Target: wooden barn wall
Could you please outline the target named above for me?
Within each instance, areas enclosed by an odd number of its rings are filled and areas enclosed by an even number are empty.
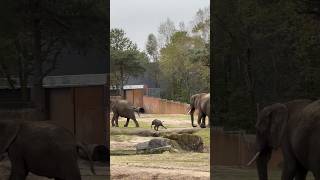
[[[74,110],[73,93],[73,89],[71,88],[57,88],[53,89],[49,89],[49,119],[66,128],[75,133],[74,122]]]
[[[80,87],[74,89],[75,97],[75,106],[76,130],[76,134],[77,138],[89,143],[98,144],[105,144],[105,132],[106,124],[104,114],[104,90],[103,86],[96,86],[92,87]]]
[[[104,90],[103,86],[92,86],[88,87],[64,88],[54,88],[49,90],[49,114],[50,120],[54,121],[73,132],[76,136],[78,140],[88,143],[93,144],[105,144],[105,130],[106,126],[104,114]]]

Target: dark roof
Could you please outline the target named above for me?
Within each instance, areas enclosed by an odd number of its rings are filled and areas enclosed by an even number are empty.
[[[48,75],[51,76],[71,75],[90,74],[105,74],[107,71],[107,62],[109,58],[110,57],[107,57],[106,53],[97,51],[91,51],[87,53],[86,54],[82,53],[81,54],[76,51],[72,52],[66,52],[62,55],[61,55],[57,61],[56,68]]]
[[[156,87],[156,83],[155,82],[146,71],[144,74],[137,77],[129,77],[128,82],[127,81],[126,85],[135,85],[140,84],[147,85],[148,88],[152,88]]]

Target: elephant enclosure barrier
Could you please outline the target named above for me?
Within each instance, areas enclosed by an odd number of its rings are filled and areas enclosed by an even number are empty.
[[[147,96],[143,96],[143,108],[145,109],[146,113],[155,114],[187,114],[187,109],[189,106],[189,104],[171,100],[164,99],[153,97]]]
[[[247,167],[247,164],[256,153],[255,144],[255,135],[251,134],[247,134],[243,131],[225,131],[220,127],[216,127],[212,129],[213,131],[213,136],[212,138],[213,148],[212,152],[213,162],[214,165],[225,166],[234,166]],[[271,168],[276,169],[281,167],[282,161],[282,157],[281,150],[273,151],[272,157],[268,165]],[[254,162],[251,166],[252,167],[256,166]]]

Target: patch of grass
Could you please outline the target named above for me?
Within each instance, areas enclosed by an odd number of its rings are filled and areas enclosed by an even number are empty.
[[[124,135],[112,135],[111,137],[110,135],[110,140],[116,141],[120,142],[129,141],[132,139],[132,136]]]
[[[121,156],[132,155],[136,155],[136,150],[129,150],[117,149],[113,149],[115,150],[110,150],[110,155],[113,156]]]

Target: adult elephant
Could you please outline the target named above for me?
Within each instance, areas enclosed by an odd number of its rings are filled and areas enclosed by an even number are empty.
[[[197,127],[197,125],[194,125],[194,113],[197,108],[198,111],[198,123],[202,129],[206,127],[205,123],[205,119],[207,115],[209,122],[210,125],[210,93],[200,93],[198,94],[192,95],[190,99],[190,105],[188,114],[190,114],[191,118],[191,123],[193,127]]]
[[[134,113],[137,112],[139,116],[139,109],[134,107],[126,100],[115,100],[114,102],[113,100],[112,107],[113,114],[112,123],[113,128],[114,126],[118,127],[118,122],[119,116],[127,118],[126,125],[125,123],[124,127],[127,127],[129,123],[129,120],[132,119],[137,127],[139,127],[139,124],[136,119]]]
[[[90,158],[86,148],[76,141],[72,133],[68,130],[51,123],[46,122],[2,120],[0,120],[0,155],[8,151],[8,156],[11,162],[11,167],[10,180],[25,180],[29,172],[33,173],[40,176],[44,176],[50,178],[54,178],[57,180],[80,180],[81,178],[77,160],[79,147],[85,152],[87,152],[87,156]],[[91,169],[94,174],[93,164],[91,160]]]
[[[283,161],[282,180],[305,180],[307,172],[311,171],[315,177],[316,180],[320,180],[320,144],[319,140],[320,134],[320,100],[312,102],[311,100],[295,100],[284,104],[277,103],[264,108],[259,114],[256,126],[257,132],[257,147],[258,151],[254,159],[256,158],[257,167],[259,178],[261,180],[267,180],[267,164],[271,156],[272,150],[281,147],[283,154]]]

